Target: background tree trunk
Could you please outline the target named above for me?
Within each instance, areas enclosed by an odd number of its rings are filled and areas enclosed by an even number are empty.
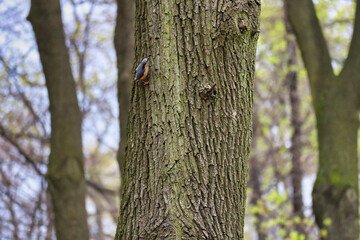
[[[149,1],[136,1],[135,46],[137,64],[142,58],[150,56],[150,85],[133,84],[129,116],[129,136],[125,160],[125,171],[119,222],[115,239],[243,239],[243,231],[246,196],[246,183],[248,172],[248,161],[252,129],[253,86],[255,54],[260,7],[259,1],[251,0],[214,2],[197,0],[176,0],[166,1],[153,0]]]
[[[286,15],[284,20],[287,36],[287,40],[288,68],[288,72],[286,76],[286,83],[288,87],[291,109],[291,125],[293,129],[291,140],[291,147],[290,149],[292,164],[291,174],[290,174],[292,185],[292,203],[294,216],[297,216],[304,219],[303,204],[302,184],[303,176],[303,172],[301,160],[301,152],[302,148],[301,135],[301,128],[303,123],[301,119],[300,112],[300,98],[298,90],[298,79],[296,67],[298,67],[297,60],[296,47],[296,43],[294,37],[292,28],[290,23]],[[306,234],[304,227],[300,224],[296,224],[295,227],[298,232],[302,234]]]
[[[89,239],[87,221],[87,215],[85,207],[85,186],[81,131],[81,116],[76,93],[75,84],[71,70],[67,48],[65,44],[65,39],[61,17],[60,1],[52,0],[31,0],[31,9],[28,18],[33,27],[39,51],[45,77],[50,102],[51,122],[51,153],[49,159],[47,179],[55,215],[55,223],[56,235],[58,240],[83,239]]]
[[[295,33],[309,77],[311,90],[317,123],[319,150],[319,168],[313,191],[313,208],[317,224],[321,228],[327,230],[327,234],[322,235],[322,239],[332,239],[357,240],[359,236],[358,213],[358,185],[357,134],[359,125],[358,118],[360,91],[360,56],[357,52],[360,48],[360,0],[357,1],[357,5],[353,38],[350,47],[348,57],[339,76],[335,76],[332,68],[330,55],[317,17],[312,0],[297,1],[293,0],[286,0],[287,13]]]
[[[122,179],[124,172],[124,159],[127,140],[127,123],[130,100],[130,84],[133,77],[131,71],[134,60],[134,30],[135,8],[135,1],[129,0],[117,0],[117,16],[114,42],[117,58],[118,80],[118,95],[119,111],[120,133],[120,141],[117,155],[120,171],[120,176]]]
[[[249,201],[252,206],[257,206],[259,200],[262,200],[263,192],[261,188],[262,182],[262,171],[264,168],[264,164],[260,162],[257,155],[254,151],[250,160],[250,170],[249,172],[250,176],[248,186],[252,189],[252,193]],[[258,114],[259,108],[257,104],[254,104],[253,119],[253,130],[251,148],[252,150],[257,149],[257,142],[260,128],[258,123],[259,119]],[[263,224],[265,220],[263,215],[259,213],[255,213],[255,219],[254,223],[256,230],[257,236],[257,240],[266,240],[266,233],[263,228]],[[257,89],[255,84],[255,94]]]

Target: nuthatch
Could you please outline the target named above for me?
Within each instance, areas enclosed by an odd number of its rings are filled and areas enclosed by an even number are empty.
[[[148,75],[149,71],[149,67],[148,63],[149,59],[148,58],[144,58],[141,63],[137,66],[135,73],[135,81],[137,82],[141,81],[145,85],[149,84],[149,81],[145,82],[146,79]]]

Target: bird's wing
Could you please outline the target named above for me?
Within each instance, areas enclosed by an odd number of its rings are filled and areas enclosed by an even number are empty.
[[[140,63],[137,67],[135,71],[137,72],[143,67],[141,63]]]
[[[144,68],[139,68],[141,69],[136,70],[135,80],[139,79],[143,76],[144,72]]]

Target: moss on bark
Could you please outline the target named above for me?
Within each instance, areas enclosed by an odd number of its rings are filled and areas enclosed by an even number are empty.
[[[151,0],[153,1],[136,1],[135,48],[137,64],[142,58],[150,56],[150,85],[133,84],[130,104],[128,141],[125,162],[125,170],[119,221],[117,230],[116,239],[243,239],[243,229],[245,209],[248,162],[252,128],[253,86],[255,54],[260,5],[254,0],[230,1],[173,0],[169,1]],[[239,22],[246,19],[246,28],[240,27]]]

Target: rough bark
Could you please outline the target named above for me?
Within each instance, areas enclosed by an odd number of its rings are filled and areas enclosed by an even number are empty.
[[[167,1],[152,0],[148,1],[136,1],[135,34],[135,49],[137,64],[144,57],[150,56],[150,85],[133,84],[130,103],[128,144],[125,159],[125,170],[119,221],[115,239],[244,239],[243,230],[246,196],[246,184],[252,128],[253,83],[255,54],[260,7],[258,2],[253,0],[231,1],[173,0]]]
[[[290,23],[286,15],[284,20],[287,36],[287,44],[288,64],[287,62],[288,71],[286,75],[286,82],[288,86],[291,109],[291,125],[293,129],[291,140],[292,146],[291,144],[290,152],[292,156],[292,167],[290,176],[292,184],[292,200],[293,212],[294,216],[304,217],[303,206],[302,184],[303,176],[303,171],[301,161],[301,152],[302,148],[301,137],[301,129],[302,123],[300,113],[300,98],[298,90],[298,79],[297,72],[295,69],[298,65],[297,60],[296,47],[296,43],[294,38],[293,40],[293,31]],[[295,227],[298,232],[304,234],[306,233],[301,225],[297,224]]]
[[[81,131],[81,117],[76,93],[75,84],[71,70],[67,48],[65,44],[65,39],[61,15],[60,2],[55,0],[31,0],[31,9],[28,18],[33,27],[36,39],[46,81],[50,104],[51,122],[51,152],[49,158],[47,178],[55,217],[55,223],[56,235],[58,240],[83,239],[88,239],[87,213],[85,207],[85,186]]]
[[[115,32],[114,43],[116,51],[117,59],[118,79],[118,83],[117,87],[118,91],[119,115],[120,131],[120,138],[119,147],[117,155],[117,158],[120,170],[120,176],[122,179],[124,172],[124,159],[127,140],[127,123],[130,100],[130,86],[132,78],[131,72],[134,59],[134,30],[135,8],[135,1],[131,0],[117,0],[118,9],[117,10],[117,16]]]
[[[319,153],[319,169],[313,191],[313,208],[317,225],[321,228],[327,230],[327,235],[322,239],[335,239],[354,240],[359,238],[358,214],[358,179],[357,142],[359,99],[359,90],[360,78],[359,71],[360,57],[358,53],[360,42],[360,0],[357,1],[356,17],[353,36],[348,57],[344,64],[343,70],[339,76],[335,76],[332,69],[330,56],[313,4],[311,0],[298,1],[294,0],[286,0],[288,16],[294,30],[302,55],[305,66],[308,72],[316,117],[318,133]],[[331,225],[324,224],[325,219],[330,219]]]

